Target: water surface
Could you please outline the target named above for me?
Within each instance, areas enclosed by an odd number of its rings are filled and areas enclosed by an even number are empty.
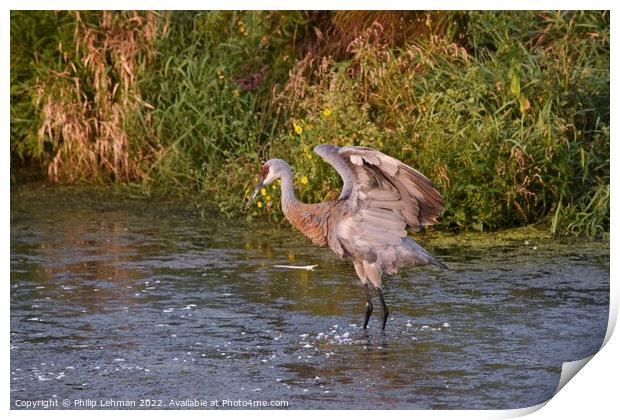
[[[607,243],[561,242],[539,239],[490,242],[485,245],[420,236],[418,240],[451,268],[450,272],[431,268],[414,269],[384,278],[386,299],[391,311],[385,333],[380,330],[380,307],[378,299],[367,332],[360,329],[366,299],[350,263],[341,261],[327,249],[317,248],[295,231],[261,222],[227,221],[215,216],[202,218],[190,207],[170,202],[133,199],[99,190],[39,187],[34,191],[16,187],[11,196],[11,402],[46,399],[154,401],[161,408],[185,399],[286,401],[291,409],[503,409],[528,407],[550,399],[557,386],[562,363],[592,355],[601,345],[607,325],[609,297],[609,248]],[[276,268],[276,264],[319,265],[313,272]]]

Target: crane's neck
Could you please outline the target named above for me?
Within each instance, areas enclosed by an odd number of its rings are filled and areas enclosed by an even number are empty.
[[[287,167],[281,177],[281,201],[282,207],[284,214],[288,217],[292,209],[300,203],[295,196],[293,180],[293,173],[291,168]]]
[[[325,247],[328,243],[328,226],[327,221],[330,202],[315,204],[307,204],[300,201],[295,197],[292,171],[289,166],[287,171],[281,176],[282,183],[281,188],[281,193],[282,209],[285,216],[292,226],[293,226],[317,245]]]

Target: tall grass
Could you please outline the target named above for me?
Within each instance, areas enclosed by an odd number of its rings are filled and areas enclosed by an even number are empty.
[[[197,189],[214,196],[221,204],[233,197],[222,198],[235,190],[259,160],[263,145],[275,136],[279,121],[272,104],[272,90],[286,78],[296,52],[295,42],[305,24],[305,16],[298,12],[281,13],[267,12],[185,12],[173,15],[172,25],[175,29],[160,46],[160,55],[143,81],[142,90],[147,101],[158,104],[148,125],[143,126],[142,135],[156,140],[162,152],[150,169],[149,176],[156,184]]]
[[[153,12],[104,12],[66,12],[71,16],[60,18],[68,21],[63,32],[58,32],[57,60],[41,66],[34,78],[31,95],[37,111],[38,127],[36,139],[30,138],[30,144],[36,144],[31,150],[37,155],[48,155],[47,171],[50,179],[68,181],[84,180],[93,181],[117,180],[126,182],[143,176],[141,164],[145,156],[152,153],[149,143],[132,144],[128,130],[129,121],[138,109],[146,113],[154,107],[142,100],[138,85],[147,64],[155,54],[155,42],[168,31],[165,18]]]
[[[90,12],[85,18],[80,13],[20,12],[11,14],[12,115],[12,162],[39,162],[52,179],[137,182],[146,190],[198,191],[229,214],[240,211],[262,159],[278,156],[295,166],[300,196],[309,202],[337,197],[338,175],[310,151],[318,143],[359,144],[377,148],[416,167],[429,176],[441,190],[447,202],[440,229],[483,231],[535,223],[556,233],[602,235],[609,229],[609,12],[257,12],[175,12],[171,14]],[[250,213],[279,217],[276,188],[264,195]]]

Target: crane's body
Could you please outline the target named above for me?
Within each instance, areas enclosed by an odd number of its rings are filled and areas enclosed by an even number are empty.
[[[367,301],[364,328],[366,328],[373,309],[368,284],[372,284],[378,291],[383,310],[383,330],[388,316],[388,310],[383,297],[381,279],[382,273],[395,274],[400,268],[432,264],[444,268],[443,264],[408,236],[407,229],[417,229],[425,225],[435,223],[443,208],[443,201],[439,193],[425,176],[398,160],[372,149],[361,147],[338,147],[330,145],[319,145],[314,150],[337,170],[343,180],[343,189],[337,200],[308,205],[295,198],[292,167],[280,159],[273,159],[264,164],[259,184],[255,191],[254,198],[261,187],[278,178],[282,179],[282,208],[285,216],[291,224],[318,246],[327,246],[339,256],[352,261],[356,272],[364,287]]]

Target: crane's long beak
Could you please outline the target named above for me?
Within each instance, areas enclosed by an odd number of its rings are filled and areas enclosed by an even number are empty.
[[[248,207],[254,202],[260,191],[263,186],[263,181],[264,181],[262,177],[260,177],[259,180],[258,184],[255,188],[251,197],[247,202],[246,204],[246,208]]]

